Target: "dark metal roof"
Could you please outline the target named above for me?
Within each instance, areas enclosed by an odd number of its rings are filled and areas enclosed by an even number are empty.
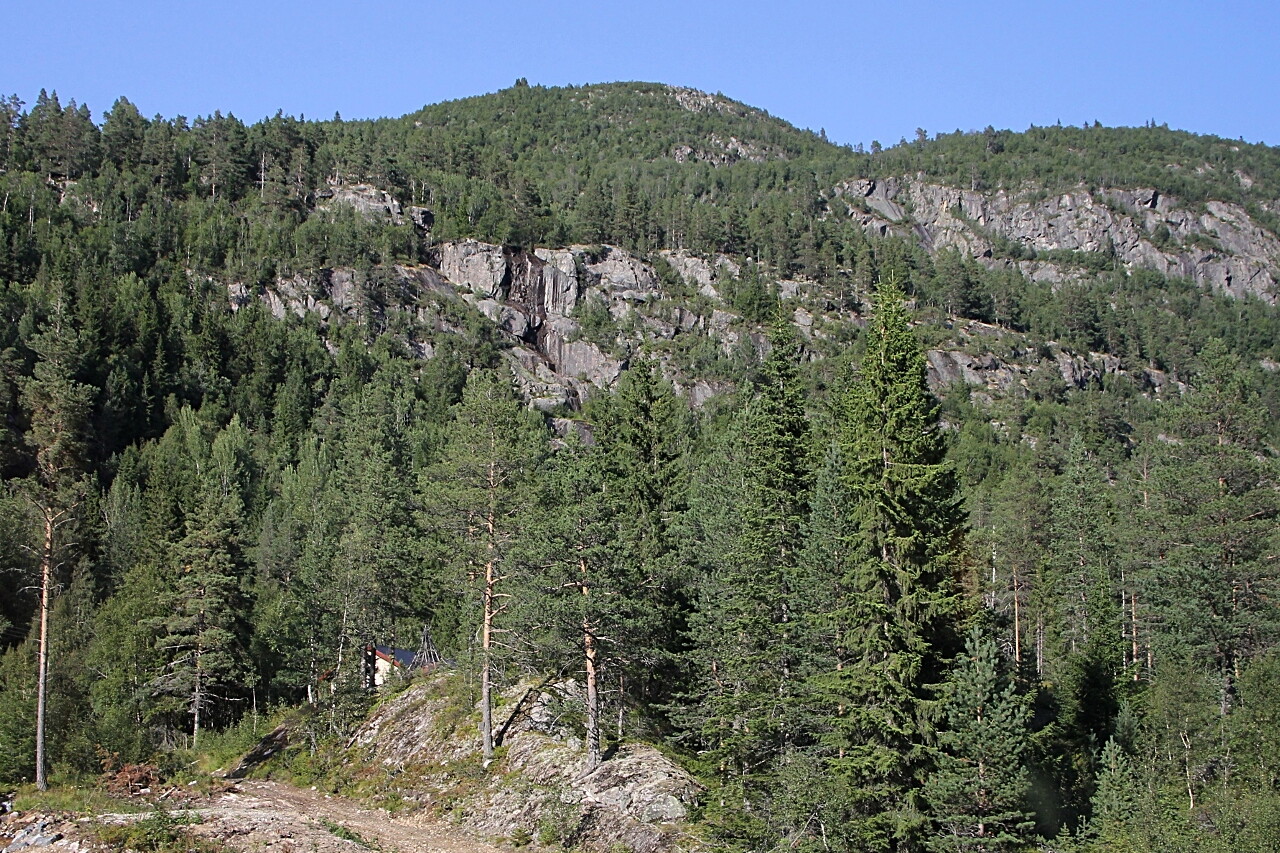
[[[394,665],[406,668],[410,668],[417,653],[416,650],[408,649],[395,649],[385,646],[376,646],[375,648],[379,656],[386,660],[393,661]]]

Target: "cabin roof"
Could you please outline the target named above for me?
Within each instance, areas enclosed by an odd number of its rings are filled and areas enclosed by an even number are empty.
[[[386,646],[375,646],[376,655],[383,660],[390,662],[394,666],[398,666],[408,668],[412,665],[417,653],[416,650],[406,649],[396,649]]]

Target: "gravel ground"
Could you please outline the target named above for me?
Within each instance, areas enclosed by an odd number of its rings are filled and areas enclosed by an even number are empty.
[[[234,850],[287,853],[353,853],[372,850],[387,853],[500,853],[501,849],[474,838],[458,827],[424,820],[419,816],[401,820],[382,810],[364,809],[345,799],[271,782],[243,781],[211,795],[166,804],[174,814],[193,813],[199,816],[199,822],[189,826],[193,834],[222,842]],[[96,823],[119,823],[144,818],[145,814],[109,814],[74,822],[68,819],[21,815],[23,825],[38,818],[48,823],[48,834],[62,836],[43,848],[52,851],[89,851],[101,848],[86,841],[82,827],[76,825],[90,819]],[[16,833],[16,826],[11,833],[0,827],[0,836]],[[0,850],[8,842],[0,839]]]
[[[385,811],[364,809],[343,798],[272,782],[244,781],[223,793],[192,802],[189,809],[199,814],[204,822],[193,828],[196,833],[218,839],[237,850],[324,853],[370,849],[403,853],[498,853],[499,848],[469,837],[462,829],[445,824],[416,822],[413,818],[398,820]]]

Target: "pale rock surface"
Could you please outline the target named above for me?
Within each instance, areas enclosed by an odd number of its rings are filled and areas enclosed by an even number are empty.
[[[1036,251],[1112,252],[1125,267],[1152,269],[1168,276],[1184,277],[1236,297],[1253,295],[1274,304],[1280,296],[1280,239],[1252,221],[1241,205],[1220,201],[1206,202],[1203,212],[1195,212],[1177,200],[1151,189],[1091,191],[1083,186],[1045,197],[1038,193],[1001,190],[982,192],[932,184],[918,175],[913,178],[847,181],[833,188],[834,200],[856,200],[860,206],[848,206],[848,214],[875,236],[915,234],[930,252],[951,247],[994,266],[1010,263],[994,256],[991,235],[997,235]],[[1056,284],[1080,278],[1082,274],[1068,264],[1036,260],[1015,262],[1023,273],[1034,280]],[[1152,234],[1163,225],[1175,242],[1164,249],[1152,243]],[[1196,244],[1206,238],[1221,246],[1221,251]]]
[[[720,295],[715,285],[718,278],[723,275],[731,278],[740,274],[740,266],[725,255],[718,255],[710,262],[702,257],[694,255],[683,249],[677,250],[663,250],[660,254],[686,282],[696,287],[701,295],[714,299],[719,299]]]
[[[317,194],[316,205],[317,210],[330,210],[338,205],[352,208],[365,218],[372,221],[388,219],[395,224],[399,224],[403,221],[401,205],[391,194],[369,184],[362,183],[356,184],[337,183],[331,181],[327,189],[321,191]],[[423,208],[414,208],[415,211],[423,211]],[[422,218],[422,214],[418,213],[416,218]]]
[[[570,836],[562,840],[592,853],[608,853],[620,844],[633,851],[673,851],[686,839],[679,826],[702,791],[692,777],[653,748],[642,744],[627,744],[588,773],[582,743],[566,721],[581,714],[581,688],[571,681],[551,684],[525,683],[505,692],[494,717],[504,754],[500,771],[489,773],[484,783],[461,801],[451,800],[452,817],[468,829],[489,836],[511,837],[522,830],[533,834],[550,813]],[[451,767],[469,765],[480,748],[473,719],[458,720],[436,683],[424,679],[381,705],[351,741],[369,763],[394,774],[399,784],[418,790],[414,796],[428,809],[451,790]]]
[[[497,298],[501,296],[504,282],[507,274],[507,261],[501,247],[472,240],[463,241],[442,243],[436,249],[438,256],[437,267],[441,275],[456,286],[464,287],[481,298]]]

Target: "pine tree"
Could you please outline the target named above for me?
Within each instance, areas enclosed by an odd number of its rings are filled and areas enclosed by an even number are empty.
[[[1015,667],[1032,664],[1036,673],[1043,672],[1045,624],[1045,608],[1033,606],[1046,597],[1037,587],[1047,549],[1048,526],[1052,518],[1045,480],[1028,452],[1012,460],[1002,476],[989,477],[979,492],[980,500],[973,500],[970,519],[973,529],[970,542],[985,607],[997,620],[1002,633],[1006,632]]]
[[[631,610],[635,591],[626,583],[627,578],[616,570],[619,563],[616,533],[624,507],[612,497],[602,454],[575,441],[556,453],[542,477],[538,501],[530,506],[520,558],[525,566],[516,603],[516,617],[535,666],[543,670],[583,672],[587,771],[597,767],[602,758],[602,692],[612,669],[621,666],[632,628]]]
[[[932,733],[924,711],[933,686],[941,682],[944,660],[950,648],[954,598],[950,590],[951,564],[961,529],[954,474],[945,461],[945,445],[938,426],[938,405],[926,386],[923,354],[910,330],[901,291],[891,283],[880,284],[875,317],[867,328],[867,348],[860,375],[838,403],[836,428],[844,466],[842,482],[848,528],[836,600],[831,612],[836,658],[835,669],[817,679],[834,717],[825,738],[829,767],[845,788],[848,812],[842,832],[853,849],[914,849],[925,828],[918,788],[929,766],[928,745]]]
[[[944,686],[942,730],[938,736],[940,751],[937,766],[923,789],[939,831],[930,841],[931,849],[942,851],[989,851],[1021,849],[1033,824],[1025,805],[1030,786],[1024,756],[1028,743],[1029,709],[1006,672],[995,643],[975,627],[968,636],[965,651]]]
[[[35,453],[34,475],[18,487],[35,513],[40,529],[40,544],[33,549],[37,553],[40,576],[39,635],[37,654],[37,691],[35,745],[35,783],[40,790],[46,790],[45,724],[48,684],[49,628],[51,601],[59,582],[59,574],[66,553],[68,533],[73,527],[86,493],[85,475],[90,409],[94,390],[76,379],[79,338],[58,303],[51,327],[31,340],[31,345],[39,357],[31,377],[22,388],[22,402],[30,414],[31,426],[28,441]]]
[[[510,557],[516,536],[525,477],[543,451],[544,437],[540,427],[523,412],[509,381],[492,370],[475,370],[468,377],[461,401],[457,405],[441,462],[429,469],[424,487],[424,522],[439,535],[445,559],[458,571],[473,603],[478,606],[479,662],[482,751],[485,762],[493,757],[493,689],[498,667],[498,641],[509,606],[509,582],[513,566]]]

